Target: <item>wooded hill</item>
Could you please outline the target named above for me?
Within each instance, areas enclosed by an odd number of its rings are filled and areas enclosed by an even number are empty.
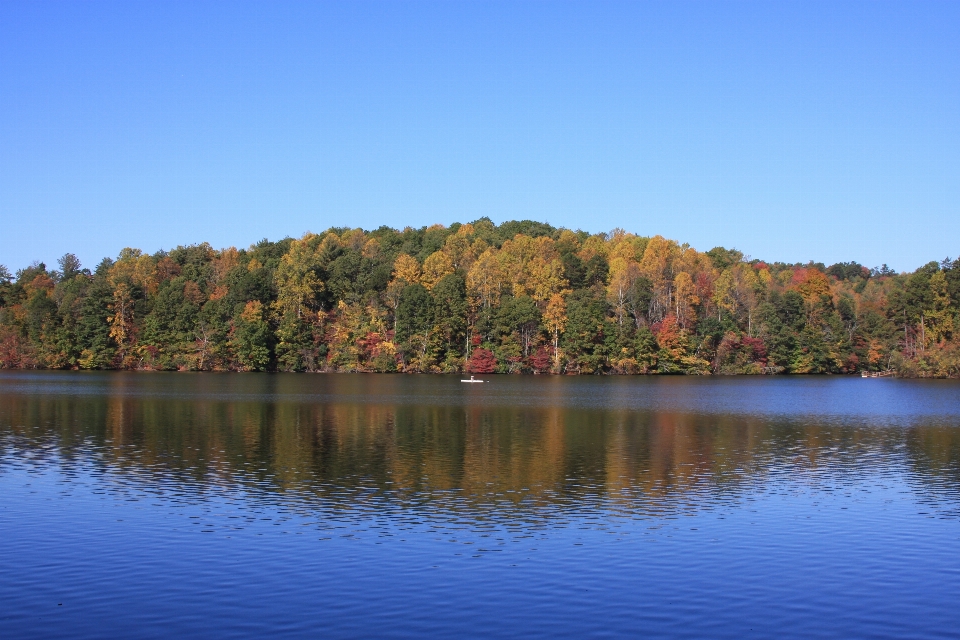
[[[398,230],[382,227],[373,231],[339,228],[273,243],[265,240],[246,249],[215,249],[204,243],[149,255],[129,248],[88,271],[69,253],[54,271],[38,263],[12,274],[0,265],[0,368],[331,371],[607,374],[851,373],[892,369],[905,376],[960,377],[960,353],[954,331],[960,321],[960,260],[932,262],[909,274],[866,268],[854,262],[831,265],[768,263],[719,247],[703,252],[660,236],[644,237],[618,230],[597,236],[530,221],[510,221],[497,226],[486,218],[467,224]]]

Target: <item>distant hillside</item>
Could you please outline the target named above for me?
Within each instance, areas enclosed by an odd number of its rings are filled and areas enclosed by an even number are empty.
[[[745,262],[740,252],[719,247],[703,252],[658,236],[649,238],[618,230],[594,236],[527,220],[499,224],[483,219],[471,223],[413,229],[334,229],[304,237],[217,250],[205,244],[149,255],[125,248],[116,260],[104,259],[91,273],[71,253],[61,258],[57,271],[39,263],[12,274],[0,265],[0,368],[432,372],[606,374],[852,373],[893,369],[905,376],[960,377],[960,352],[954,331],[960,321],[960,260],[933,262],[908,275],[851,263],[831,265]]]

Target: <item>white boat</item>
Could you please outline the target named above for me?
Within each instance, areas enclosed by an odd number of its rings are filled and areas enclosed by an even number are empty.
[[[462,379],[461,382],[466,383],[482,383],[485,381],[476,379],[471,375],[470,379]]]

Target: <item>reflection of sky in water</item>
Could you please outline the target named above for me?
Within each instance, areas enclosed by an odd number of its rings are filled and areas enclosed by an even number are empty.
[[[18,607],[10,630],[65,632],[55,617],[36,627],[28,622],[56,592],[84,604],[60,617],[81,635],[169,618],[181,633],[265,631],[286,624],[295,635],[321,627],[334,635],[505,634],[515,627],[548,635],[646,630],[654,635],[736,637],[754,628],[768,634],[882,635],[898,630],[936,638],[960,623],[950,603],[960,591],[960,384],[838,378],[745,379],[492,377],[490,385],[461,385],[458,378],[432,376],[57,374],[0,374],[0,533],[7,542],[0,559],[0,594]],[[128,591],[156,601],[110,618],[110,603]]]

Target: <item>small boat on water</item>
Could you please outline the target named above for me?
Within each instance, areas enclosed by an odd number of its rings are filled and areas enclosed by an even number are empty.
[[[466,383],[482,383],[485,381],[481,380],[477,380],[472,374],[470,378],[471,379],[462,379],[461,382]]]

